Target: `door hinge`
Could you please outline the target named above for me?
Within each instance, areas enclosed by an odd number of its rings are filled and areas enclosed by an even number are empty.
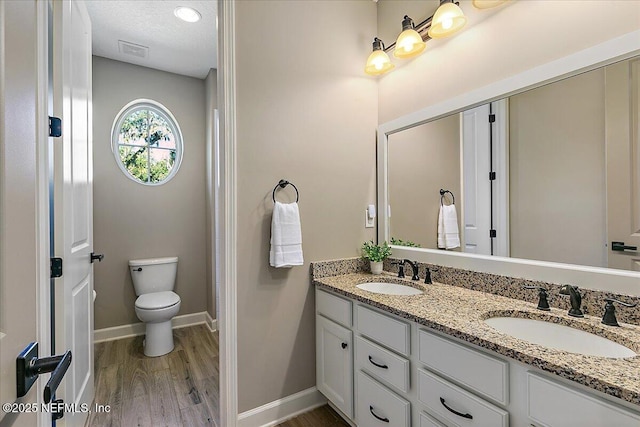
[[[496,238],[497,234],[495,229],[493,229],[489,230],[490,239],[491,238]]]
[[[63,273],[63,260],[64,259],[55,257],[50,259],[51,261],[51,272],[50,277],[53,278],[57,278],[62,277]]]
[[[60,118],[56,117],[49,116],[49,137],[61,137],[62,133],[62,123]]]
[[[489,180],[491,181],[496,180],[496,172],[490,172],[489,175]]]
[[[496,115],[494,114],[489,114],[489,123],[494,123],[496,120]]]

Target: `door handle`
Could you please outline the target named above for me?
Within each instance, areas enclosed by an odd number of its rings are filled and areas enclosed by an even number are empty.
[[[92,252],[90,255],[90,262],[93,263],[97,260],[99,262],[101,262],[104,258],[104,254],[96,254]]]
[[[38,358],[38,342],[32,342],[19,354],[16,360],[17,397],[24,397],[37,379],[40,374],[52,372],[51,376],[45,387],[43,395],[44,399],[44,403],[50,403],[55,393],[71,363],[72,357],[71,351],[67,351],[62,355]]]
[[[614,251],[623,251],[627,250],[632,251],[637,251],[637,246],[627,246],[623,243],[625,242],[612,241],[611,245],[611,249]]]

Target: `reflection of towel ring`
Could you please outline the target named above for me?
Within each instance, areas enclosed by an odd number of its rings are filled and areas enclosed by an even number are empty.
[[[451,204],[455,205],[455,198],[454,194],[450,191],[448,190],[440,189],[441,201],[441,207],[443,204],[443,202],[445,194],[447,193],[451,194],[452,199],[452,203]]]
[[[297,187],[292,183],[288,181],[281,179],[277,185],[274,188],[272,193],[272,197],[275,204],[276,199],[275,198],[275,193],[278,188],[278,187],[283,188],[284,188],[288,185],[290,185],[295,189],[296,193],[296,203],[298,202],[299,198],[299,193]]]

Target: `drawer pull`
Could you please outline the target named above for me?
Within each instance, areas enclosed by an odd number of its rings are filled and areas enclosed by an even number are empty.
[[[473,419],[473,417],[472,415],[468,413],[464,414],[453,409],[446,405],[445,400],[444,398],[440,397],[440,401],[443,406],[449,411],[461,417],[469,419]]]
[[[375,414],[373,406],[370,405],[370,413],[377,419],[383,422],[388,423],[391,421],[387,418],[383,418]]]
[[[370,355],[369,354],[368,358],[371,364],[382,369],[388,369],[388,366],[383,364],[379,364],[374,361]]]
[[[345,342],[341,343],[341,345],[342,349],[346,349],[348,345],[346,342]]]

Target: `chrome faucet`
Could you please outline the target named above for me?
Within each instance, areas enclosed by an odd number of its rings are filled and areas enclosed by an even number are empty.
[[[418,262],[416,261],[412,261],[408,259],[404,259],[402,264],[404,265],[408,263],[412,268],[412,280],[419,280],[419,271]]]
[[[567,284],[562,286],[559,293],[563,295],[570,295],[570,300],[571,308],[567,314],[574,317],[584,317],[581,307],[582,298],[577,288],[579,287]]]

